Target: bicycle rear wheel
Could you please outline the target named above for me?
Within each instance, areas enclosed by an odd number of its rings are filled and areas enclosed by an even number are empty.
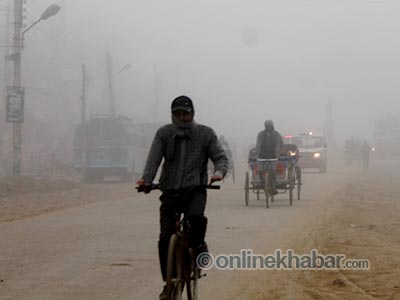
[[[179,237],[175,234],[171,236],[168,252],[167,269],[167,279],[166,277],[167,291],[170,299],[178,300],[182,300],[182,292],[184,287],[183,274],[183,265],[181,249],[178,238]]]

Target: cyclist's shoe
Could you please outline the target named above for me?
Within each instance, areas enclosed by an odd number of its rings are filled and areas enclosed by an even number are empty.
[[[167,286],[166,284],[163,288],[163,289],[159,296],[159,300],[170,300],[167,290]]]

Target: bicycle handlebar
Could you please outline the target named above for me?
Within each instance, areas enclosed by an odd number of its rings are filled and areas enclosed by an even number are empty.
[[[267,159],[263,159],[257,158],[257,161],[260,162],[271,162],[278,161],[279,158]]]
[[[138,192],[142,192],[154,190],[159,190],[160,188],[159,184],[153,184],[149,186],[138,186],[134,187],[136,188]],[[217,190],[221,189],[221,186],[217,185],[203,185],[195,187],[198,188],[203,188]]]

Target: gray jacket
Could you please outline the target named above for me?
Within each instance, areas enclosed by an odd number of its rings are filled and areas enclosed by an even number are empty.
[[[147,184],[152,183],[163,158],[164,160],[160,180],[160,189],[164,192],[188,189],[198,186],[208,184],[208,179],[207,164],[209,158],[213,161],[216,175],[225,176],[228,168],[228,160],[224,151],[219,143],[215,132],[210,128],[204,125],[196,124],[190,129],[180,129],[173,124],[169,124],[160,128],[157,132],[154,139],[149,153],[144,171],[143,178]]]
[[[258,133],[257,140],[256,149],[257,157],[263,159],[271,159],[276,158],[280,156],[280,152],[283,145],[283,140],[280,134],[276,131],[275,130],[271,133],[270,133],[266,130],[264,130]]]

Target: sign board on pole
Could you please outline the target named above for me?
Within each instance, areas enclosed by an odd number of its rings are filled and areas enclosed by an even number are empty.
[[[7,122],[16,123],[23,123],[24,121],[24,97],[25,91],[24,87],[7,86],[7,95],[6,120]]]

